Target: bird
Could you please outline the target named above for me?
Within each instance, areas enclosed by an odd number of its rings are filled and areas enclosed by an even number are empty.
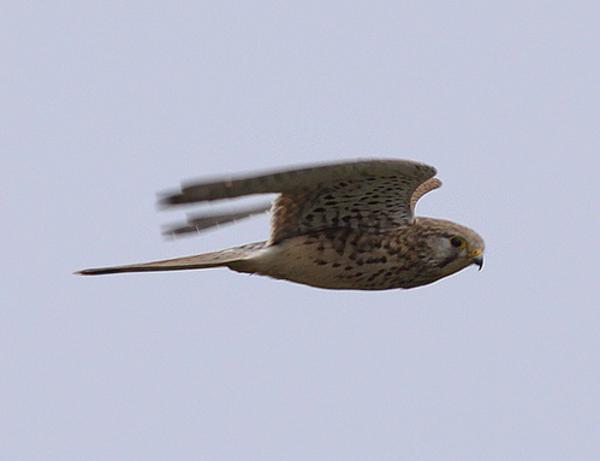
[[[425,194],[442,186],[434,167],[412,160],[374,158],[312,165],[257,174],[183,183],[179,189],[159,194],[159,205],[165,208],[223,200],[258,194],[278,194],[270,204],[219,214],[190,215],[186,223],[166,228],[166,234],[174,236],[183,235],[271,210],[270,234],[267,240],[197,255],[143,263],[86,269],[76,272],[81,275],[95,275],[134,272],[167,271],[224,267],[237,272],[262,275],[325,289],[367,290],[407,289],[430,284],[472,265],[483,267],[484,242],[481,236],[468,227],[443,219],[415,216],[416,202]]]

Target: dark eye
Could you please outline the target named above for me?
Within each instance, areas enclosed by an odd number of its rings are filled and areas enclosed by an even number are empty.
[[[460,238],[462,237],[455,236],[450,239],[451,245],[457,248],[460,248],[464,243],[464,239]]]

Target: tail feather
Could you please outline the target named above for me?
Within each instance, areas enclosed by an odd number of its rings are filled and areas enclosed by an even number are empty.
[[[263,249],[267,242],[258,242],[237,247],[219,251],[197,255],[164,260],[126,265],[94,268],[84,269],[74,273],[78,275],[99,275],[132,272],[143,272],[168,271],[198,269],[220,267],[226,267],[248,258],[254,254],[257,250]]]

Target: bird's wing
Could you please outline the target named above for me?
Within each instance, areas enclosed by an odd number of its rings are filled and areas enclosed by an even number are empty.
[[[187,217],[187,222],[174,224],[165,226],[163,230],[163,235],[170,237],[177,237],[199,232],[219,225],[232,223],[258,214],[268,212],[271,208],[271,203],[256,205],[252,207],[213,214],[189,214]]]
[[[413,218],[414,204],[423,194],[440,185],[434,181],[428,182],[437,173],[434,167],[408,160],[359,160],[280,171],[249,177],[241,177],[203,183],[184,184],[179,192],[162,195],[161,204],[167,206],[210,201],[254,194],[281,193],[272,206],[273,213],[270,242],[277,242],[292,236],[323,229],[344,227],[371,233],[375,233],[409,224]]]
[[[418,201],[422,196],[431,191],[441,187],[442,183],[438,178],[430,178],[424,182],[419,185],[412,194],[410,201],[410,207],[411,213],[414,217],[414,212]]]

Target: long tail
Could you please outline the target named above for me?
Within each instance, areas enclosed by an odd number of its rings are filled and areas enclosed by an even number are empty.
[[[84,269],[75,273],[78,275],[99,275],[130,272],[143,272],[166,271],[198,269],[218,267],[229,267],[235,270],[239,270],[244,271],[242,267],[237,267],[256,252],[266,246],[266,242],[257,242],[219,251],[197,255],[164,260],[126,265]]]

